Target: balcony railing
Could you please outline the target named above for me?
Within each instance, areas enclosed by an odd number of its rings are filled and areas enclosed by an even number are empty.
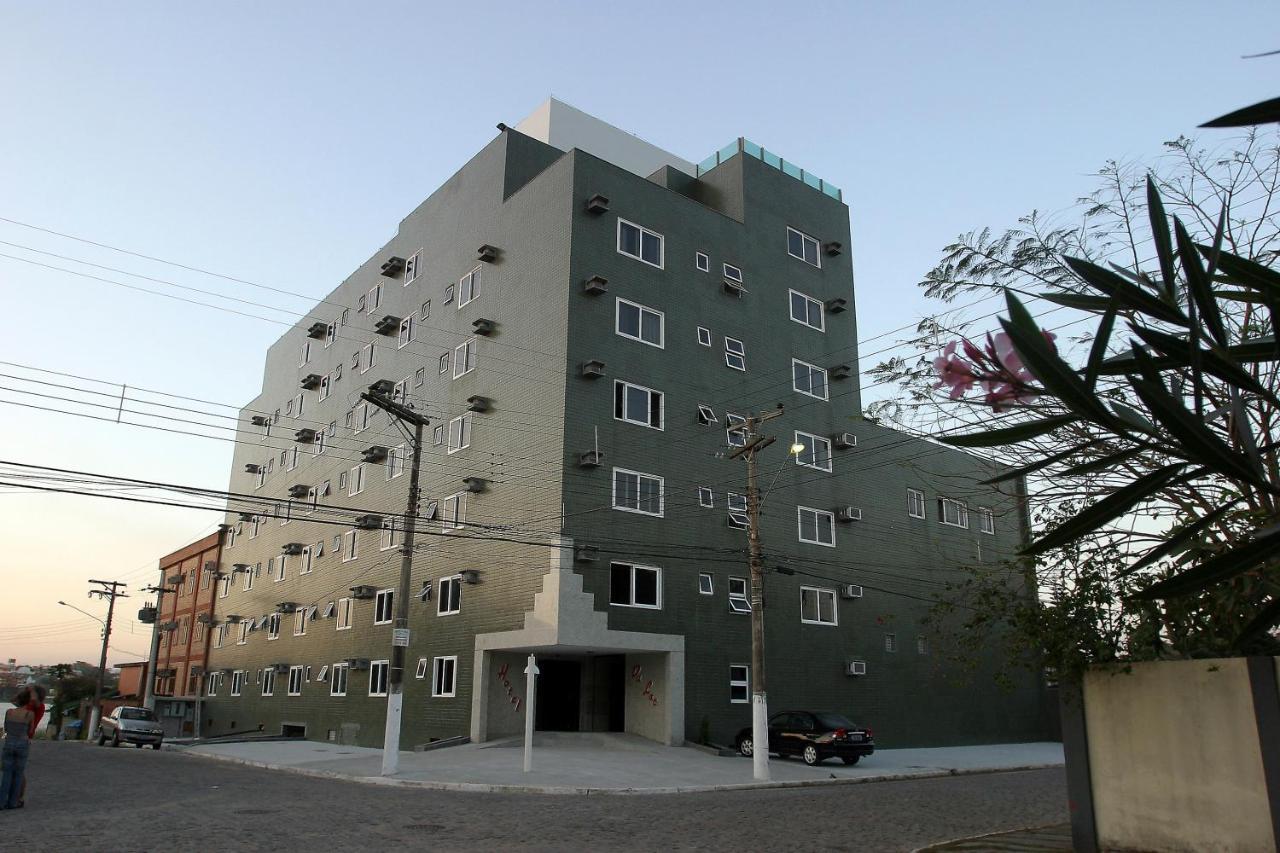
[[[699,177],[739,154],[747,154],[837,200],[842,202],[842,191],[837,187],[810,173],[770,151],[740,136],[736,141],[727,145],[697,165],[697,176]]]

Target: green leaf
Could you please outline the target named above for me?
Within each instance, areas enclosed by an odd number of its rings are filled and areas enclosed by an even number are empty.
[[[1176,302],[1176,284],[1174,266],[1173,250],[1168,231],[1168,224],[1162,200],[1153,178],[1148,173],[1146,185],[1150,223],[1163,279],[1166,296],[1171,302]]]
[[[1095,388],[1101,366],[1106,356],[1106,352],[1114,327],[1116,312],[1114,305],[1110,305],[1100,322],[1093,341],[1086,366],[1085,383],[1091,390]]]
[[[1186,339],[1165,334],[1151,329],[1136,326],[1132,329],[1150,346],[1173,360],[1172,366],[1185,366],[1193,364],[1193,357],[1198,354],[1203,370],[1229,384],[1242,388],[1260,396],[1280,407],[1280,401],[1254,377],[1234,362],[1221,356],[1217,349],[1194,349]]]
[[[1243,651],[1255,641],[1264,637],[1280,622],[1280,598],[1273,600],[1259,611],[1234,640],[1233,645],[1236,651]]]
[[[1118,401],[1109,401],[1110,406],[1120,420],[1133,429],[1142,432],[1153,434],[1157,432],[1155,427],[1148,419],[1135,409]]]
[[[995,477],[981,481],[985,485],[993,485],[1010,480],[1014,480],[1062,461],[1097,444],[1095,440],[1084,444],[1064,450],[1023,466],[1005,472]]]
[[[1269,362],[1277,360],[1277,346],[1273,335],[1265,335],[1226,348],[1226,357],[1237,363]],[[1117,355],[1104,360],[1099,368],[1099,374],[1104,375],[1129,374],[1138,370],[1138,364],[1134,355],[1130,353]],[[1185,364],[1184,360],[1166,356],[1156,357],[1148,356],[1152,367],[1159,369]]]
[[[1025,556],[1034,556],[1070,543],[1092,532],[1126,513],[1136,505],[1153,497],[1164,487],[1179,477],[1187,467],[1189,463],[1176,463],[1156,470],[1132,482],[1078,513],[1020,551]]]
[[[1110,297],[1070,293],[1046,293],[1038,294],[1039,298],[1062,306],[1095,313],[1107,310],[1113,301]]]
[[[1138,456],[1150,448],[1146,445],[1118,452],[1067,468],[1060,472],[1060,476],[1076,476],[1090,473],[1112,467],[1117,464]]]
[[[1244,544],[1209,558],[1194,567],[1153,585],[1135,595],[1138,600],[1166,599],[1200,591],[1253,569],[1260,564],[1280,554],[1280,529],[1275,529]]]
[[[1115,273],[1095,264],[1081,259],[1063,256],[1063,259],[1079,277],[1099,290],[1112,296],[1121,304],[1160,320],[1187,327],[1190,323],[1179,308],[1144,290]]]
[[[1280,121],[1280,98],[1273,98],[1240,109],[1216,118],[1200,125],[1201,128],[1214,128],[1241,127],[1276,122]]]
[[[940,437],[939,441],[952,446],[961,447],[991,447],[1018,443],[1034,438],[1071,423],[1079,421],[1077,415],[1062,415],[1040,420],[1024,422],[1011,427],[964,435],[949,435]]]
[[[1280,273],[1257,262],[1229,252],[1218,252],[1217,262],[1220,269],[1234,281],[1258,291],[1269,294],[1274,298],[1280,298]],[[1213,257],[1214,247],[1198,244],[1197,249],[1207,258]]]
[[[1207,272],[1201,264],[1195,244],[1179,219],[1174,217],[1174,227],[1179,253],[1179,260],[1186,278],[1189,291],[1200,311],[1202,322],[1207,326],[1214,341],[1221,346],[1226,346],[1228,341],[1220,313],[1212,292],[1212,286]]]
[[[1178,552],[1201,532],[1216,522],[1233,508],[1235,501],[1214,509],[1214,510],[1193,522],[1184,525],[1175,532],[1170,534],[1164,542],[1148,551],[1142,558],[1116,575],[1116,579],[1124,578],[1133,574],[1165,557]]]

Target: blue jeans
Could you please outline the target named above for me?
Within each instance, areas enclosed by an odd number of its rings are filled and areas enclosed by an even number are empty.
[[[17,807],[21,793],[30,744],[28,740],[15,740],[6,738],[0,756],[0,809]]]

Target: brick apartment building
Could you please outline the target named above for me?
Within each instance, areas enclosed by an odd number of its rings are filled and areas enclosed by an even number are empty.
[[[194,709],[204,690],[204,675],[207,669],[219,563],[222,557],[223,527],[219,530],[164,557],[159,562],[160,578],[157,585],[165,589],[158,603],[155,629],[159,634],[154,686],[155,696],[170,700],[189,700],[157,702],[157,711],[164,717],[181,719],[180,732],[193,732],[196,713]]]

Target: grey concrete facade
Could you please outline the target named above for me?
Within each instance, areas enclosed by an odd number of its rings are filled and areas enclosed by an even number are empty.
[[[374,662],[389,659],[391,624],[375,621],[376,598],[353,600],[349,629],[337,627],[353,587],[393,588],[400,554],[377,530],[351,532],[357,515],[403,513],[408,479],[394,462],[365,463],[363,490],[348,495],[363,448],[405,446],[405,437],[380,413],[362,430],[358,396],[373,380],[405,381],[405,399],[444,428],[444,445],[428,440],[423,457],[423,509],[436,505],[414,548],[413,590],[430,583],[431,596],[412,600],[402,745],[467,734],[477,741],[519,731],[526,654],[552,662],[546,727],[631,731],[664,743],[706,739],[726,743],[750,718],[730,668],[749,662],[749,617],[730,608],[730,578],[746,578],[746,533],[729,525],[728,494],[745,492],[745,465],[727,458],[727,417],[785,407],[766,431],[780,440],[762,454],[770,707],[832,708],[872,726],[885,746],[934,745],[1041,739],[1041,690],[1030,678],[1003,695],[989,689],[981,671],[967,685],[955,679],[923,618],[962,564],[1008,558],[1026,533],[1020,497],[977,485],[991,471],[974,458],[879,427],[861,418],[848,209],[841,202],[749,155],[734,156],[697,179],[668,167],[644,178],[581,150],[563,151],[507,129],[403,221],[396,235],[268,351],[262,394],[244,408],[230,487],[235,535],[224,552],[225,586],[215,604],[225,637],[210,652],[210,671],[222,672],[205,704],[205,732],[283,729],[369,747],[381,742],[386,699],[369,695]],[[616,509],[615,468],[662,478],[660,515]],[[787,454],[797,430],[824,439],[851,432],[857,445],[830,451],[830,466],[803,466]],[[832,546],[799,541],[798,509],[831,511],[858,508],[862,519],[831,523]],[[641,341],[618,333],[619,300],[661,314],[661,340]],[[619,220],[661,235],[662,261],[654,265],[619,251]],[[617,417],[618,381],[661,393],[648,425]],[[638,607],[619,602],[615,563],[657,572],[656,589],[633,592]],[[829,370],[827,399],[795,391],[792,358]],[[293,614],[240,638],[234,615],[258,624],[283,604],[309,609],[298,637]],[[817,238],[816,265],[788,254],[788,227]],[[940,524],[940,497],[967,503],[968,527]],[[468,413],[474,398],[467,446],[449,453],[450,420]],[[437,658],[453,658],[452,696],[432,695]],[[815,329],[790,317],[791,289],[813,299]],[[472,477],[461,528],[442,523],[448,498],[467,489]],[[455,377],[456,348],[474,341],[474,368]],[[745,372],[726,363],[726,337],[744,344]],[[345,695],[333,695],[333,665],[350,660]],[[803,619],[802,595],[831,604],[818,619]],[[272,570],[290,542],[310,550],[290,557],[281,580]],[[724,263],[739,268],[745,293],[726,290]],[[323,451],[294,439],[305,428],[325,432]],[[382,274],[391,257],[415,260],[413,273]],[[909,516],[907,489],[924,493],[924,518]],[[471,270],[480,269],[479,296],[461,300]],[[326,397],[299,384],[311,374],[327,379]],[[290,667],[304,667],[302,688],[290,696]],[[272,695],[263,696],[263,668],[277,667]],[[412,338],[399,346],[398,324],[413,315]],[[990,508],[993,532],[979,531],[979,508]],[[328,482],[328,494],[289,499]],[[390,336],[374,328],[383,317],[394,318]],[[699,405],[715,413],[715,423],[699,423]],[[866,674],[846,675],[851,660],[863,662]],[[605,211],[587,207],[596,194],[607,198]],[[271,465],[265,478],[244,467]],[[352,535],[360,550],[344,560]],[[457,612],[445,612],[456,587]]]

